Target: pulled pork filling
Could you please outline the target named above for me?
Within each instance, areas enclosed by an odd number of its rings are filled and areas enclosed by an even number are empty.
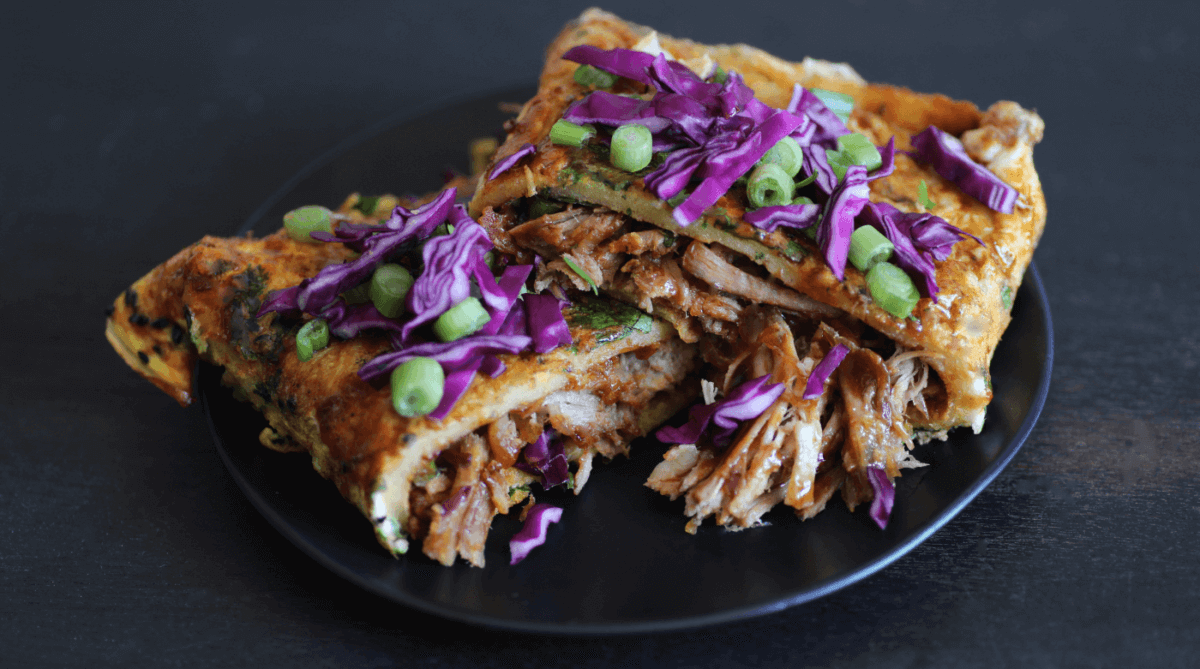
[[[628,442],[653,428],[653,406],[670,401],[694,367],[693,348],[675,339],[658,346],[635,350],[606,361],[573,381],[568,387],[543,399],[540,403],[513,412],[455,442],[426,464],[428,473],[414,481],[409,497],[411,511],[405,531],[411,537],[422,540],[423,553],[449,567],[459,555],[475,566],[483,566],[485,541],[494,515],[503,514],[530,496],[530,485],[541,478],[520,468],[523,448],[538,439],[546,429],[553,429],[562,440],[576,494],[587,483],[596,454],[611,458],[626,451]]]
[[[672,322],[684,342],[699,343],[707,368],[705,374],[722,394],[744,381],[770,375],[772,383],[783,383],[786,391],[761,416],[744,424],[727,447],[706,443],[676,445],[670,449],[645,484],[672,499],[684,497],[689,533],[710,515],[721,525],[737,529],[758,525],[765,512],[782,503],[806,519],[815,516],[838,491],[850,509],[875,498],[867,469],[880,468],[893,480],[901,469],[921,465],[909,453],[914,443],[945,437],[945,433],[914,434],[910,422],[922,422],[945,398],[944,386],[918,353],[906,351],[844,312],[780,284],[761,267],[722,246],[676,236],[602,207],[558,205],[561,209],[522,221],[517,213],[486,211],[483,218],[497,244],[526,263],[539,257],[537,287],[562,295],[597,288]],[[813,368],[839,343],[850,351],[817,398],[802,398]],[[596,408],[564,398],[564,406]]]

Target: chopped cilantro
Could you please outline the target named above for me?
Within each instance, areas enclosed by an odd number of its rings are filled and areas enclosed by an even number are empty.
[[[590,276],[574,261],[568,256],[563,255],[562,259],[567,266],[574,272],[586,281],[593,291],[593,293],[598,295],[598,286]]]
[[[616,302],[605,302],[583,298],[564,311],[564,316],[573,327],[585,327],[597,332],[595,336],[598,343],[606,343],[624,338],[636,330],[645,333],[652,329],[654,321],[650,316],[631,306]]]
[[[928,190],[925,180],[920,180],[918,188],[918,201],[921,206],[927,210],[932,210],[938,205],[929,198]]]

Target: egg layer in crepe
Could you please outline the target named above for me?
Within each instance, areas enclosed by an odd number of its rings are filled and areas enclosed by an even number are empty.
[[[963,425],[980,431],[991,396],[989,362],[1010,318],[1011,304],[1045,224],[1046,208],[1031,149],[1042,138],[1043,120],[1013,102],[998,102],[982,112],[972,103],[865,81],[850,66],[809,59],[793,64],[746,45],[705,45],[661,35],[593,8],[565,27],[550,46],[536,96],[524,105],[493,161],[499,168],[480,185],[470,206],[500,250],[543,259],[537,283],[567,291],[597,288],[672,322],[685,342],[703,341],[715,398],[742,380],[768,374],[788,388],[776,405],[739,433],[732,446],[683,444],[671,450],[648,485],[673,497],[686,495],[691,530],[705,516],[731,527],[753,526],[772,505],[785,502],[809,518],[839,489],[849,505],[880,499],[901,467],[916,465],[907,452],[914,440],[945,438],[946,430]],[[869,182],[869,202],[916,214],[932,199],[932,213],[966,233],[936,267],[937,295],[921,297],[908,317],[896,317],[873,300],[863,272],[847,264],[840,279],[815,241],[799,229],[779,227],[769,232],[749,223],[745,185],[736,183],[693,221],[681,221],[676,209],[703,175],[697,171],[688,190],[665,202],[645,180],[671,155],[669,147],[647,168],[632,174],[611,165],[607,128],[581,146],[559,145],[550,140],[551,127],[576,103],[598,89],[574,80],[579,64],[562,56],[578,46],[660,53],[697,73],[697,81],[716,82],[715,68],[740,75],[760,103],[784,110],[804,86],[850,95],[855,103],[845,126],[881,148],[894,140],[894,172]],[[1015,189],[1012,213],[995,212],[910,154],[913,137],[933,126],[960,140],[971,158]],[[605,92],[652,102],[661,91],[644,82],[620,76]],[[824,356],[839,345],[851,352],[835,374],[817,379],[816,396],[805,387]],[[872,479],[872,469],[886,473],[886,479]]]
[[[367,332],[347,341],[336,339],[303,363],[296,355],[296,335],[301,323],[273,313],[256,318],[265,295],[309,278],[327,265],[345,261],[353,255],[342,244],[297,243],[282,230],[264,238],[203,238],[138,280],[114,302],[106,330],[107,339],[131,367],[184,405],[192,403],[192,376],[197,358],[224,368],[223,382],[261,411],[268,424],[259,439],[274,450],[309,453],[314,467],[369,519],[381,544],[394,554],[404,553],[415,540],[427,555],[449,566],[459,556],[480,567],[491,518],[528,498],[529,484],[542,478],[522,463],[522,450],[552,427],[561,437],[576,491],[586,483],[595,454],[611,457],[627,451],[630,440],[647,432],[691,400],[679,383],[693,368],[693,348],[679,341],[670,325],[617,303],[584,300],[564,310],[573,343],[542,353],[499,355],[507,370],[493,379],[479,372],[445,419],[403,418],[394,411],[387,383],[368,384],[357,375],[363,364],[391,348],[387,338]]]

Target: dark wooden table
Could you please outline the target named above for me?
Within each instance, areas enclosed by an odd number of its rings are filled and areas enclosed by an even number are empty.
[[[206,3],[10,7],[0,30],[0,272],[5,370],[0,388],[0,579],[0,665],[29,666],[747,666],[1195,666],[1200,639],[1200,457],[1200,316],[1196,185],[1200,177],[1200,21],[1192,4],[996,3],[733,3],[672,10],[622,0],[608,8],[624,16],[697,41],[749,42],[785,57],[849,61],[866,77],[988,104],[1006,98],[1037,109],[1046,121],[1045,141],[1034,152],[1051,213],[1037,256],[1057,331],[1054,377],[1041,421],[1010,467],[945,529],[882,572],[828,597],[771,615],[703,629],[638,637],[564,639],[482,630],[421,615],[360,591],[319,566],[276,533],[242,495],[216,455],[200,409],[183,410],[127,369],[103,340],[102,308],[132,280],[205,233],[229,234],[295,172],[346,137],[384,119],[535,82],[544,45],[579,10],[547,2],[488,8],[465,2],[293,6],[221,1]]]

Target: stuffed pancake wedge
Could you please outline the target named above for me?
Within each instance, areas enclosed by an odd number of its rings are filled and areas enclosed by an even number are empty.
[[[667,324],[618,303],[598,299],[578,302],[563,309],[571,343],[543,352],[498,353],[496,376],[474,371],[464,393],[440,421],[426,416],[407,418],[395,412],[386,380],[365,381],[359,373],[366,363],[393,349],[386,332],[368,329],[349,339],[334,338],[304,362],[298,354],[297,332],[307,320],[278,313],[259,315],[270,296],[319,274],[324,268],[344,266],[358,255],[343,244],[301,242],[283,230],[263,238],[203,238],[138,280],[113,303],[106,327],[107,340],[132,368],[186,406],[192,401],[192,374],[197,359],[224,367],[223,382],[262,413],[268,423],[259,440],[270,449],[309,453],[313,466],[368,518],[381,545],[398,555],[416,541],[428,556],[449,566],[458,557],[483,567],[483,548],[492,519],[530,497],[530,483],[547,483],[548,476],[530,456],[530,444],[546,447],[547,439],[556,434],[549,450],[563,461],[557,465],[578,491],[586,482],[596,454],[610,458],[627,450],[630,440],[651,430],[690,400],[681,381],[693,370],[693,347],[682,343]],[[336,215],[355,223],[379,222],[351,210],[352,197]]]
[[[748,421],[732,444],[683,444],[671,450],[649,485],[673,497],[684,495],[693,524],[710,515],[731,528],[755,525],[765,509],[782,501],[807,518],[838,490],[849,505],[882,500],[900,468],[916,464],[907,453],[914,439],[944,438],[948,429],[966,425],[980,431],[991,396],[988,363],[1010,319],[1011,304],[1044,226],[1047,209],[1031,155],[1044,127],[1036,113],[1002,101],[983,112],[968,102],[863,81],[849,66],[810,59],[793,64],[746,45],[706,45],[668,37],[593,8],[567,26],[550,46],[536,96],[525,104],[470,205],[500,249],[541,258],[537,284],[565,291],[596,288],[672,322],[685,342],[701,341],[716,396],[732,393],[740,381],[768,375],[787,390],[758,420]],[[798,164],[782,198],[766,203],[754,194],[760,166],[785,138],[799,146]],[[856,267],[850,237],[869,226],[887,240],[892,260]],[[654,156],[628,164],[624,129],[641,124]],[[871,277],[877,275],[900,274],[898,295]],[[834,350],[843,364],[828,371],[818,366]],[[874,159],[860,159],[856,148],[865,146]]]

